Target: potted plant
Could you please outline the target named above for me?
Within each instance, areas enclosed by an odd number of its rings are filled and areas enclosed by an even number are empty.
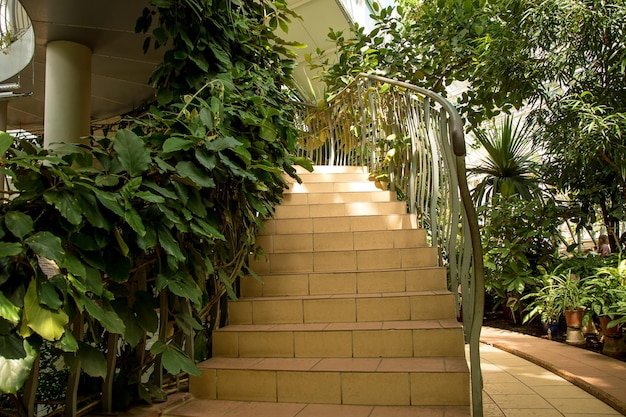
[[[543,285],[540,285],[537,291],[526,295],[523,299],[529,298],[533,300],[526,308],[528,312],[524,318],[525,322],[540,314],[544,323],[550,320],[558,320],[564,316],[568,327],[568,343],[578,344],[585,341],[580,330],[584,311],[584,305],[582,301],[580,286],[580,281],[576,278],[572,276],[569,270],[563,270],[559,265],[553,272],[549,274],[544,268],[538,267],[542,274]]]
[[[611,337],[615,337],[619,335],[619,326],[616,320],[618,316],[616,313],[616,308],[621,302],[626,301],[626,260],[621,260],[617,266],[606,266],[597,269],[596,274],[585,280],[582,289],[583,297],[583,301],[586,305],[587,309],[584,320],[585,322],[589,320],[594,313],[599,319],[603,335]]]
[[[536,291],[527,294],[520,299],[523,300],[533,300],[527,304],[524,310],[528,313],[523,317],[522,322],[526,323],[536,317],[539,316],[544,328],[548,333],[550,339],[557,338],[560,330],[560,320],[562,313],[560,308],[557,303],[557,294],[552,286],[550,281],[546,279],[547,275],[545,273],[542,280],[538,280],[538,286]]]

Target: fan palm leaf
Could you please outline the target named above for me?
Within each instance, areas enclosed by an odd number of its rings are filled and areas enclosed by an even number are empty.
[[[469,169],[471,176],[478,181],[472,192],[473,200],[480,205],[490,205],[493,196],[497,194],[507,197],[517,195],[524,199],[530,199],[541,194],[541,189],[539,184],[537,154],[530,139],[530,126],[521,120],[515,121],[508,115],[498,126],[488,130],[477,130],[475,136],[482,149],[482,156],[478,162]]]

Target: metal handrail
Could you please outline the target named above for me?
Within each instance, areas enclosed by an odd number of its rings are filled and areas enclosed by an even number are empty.
[[[484,308],[484,287],[482,250],[475,207],[470,197],[466,176],[464,131],[463,123],[454,106],[439,94],[407,83],[369,74],[361,74],[340,92],[328,100],[325,107],[303,106],[300,123],[303,132],[299,144],[299,153],[318,165],[352,165],[367,166],[372,179],[388,183],[390,188],[407,201],[409,212],[415,215],[419,225],[428,231],[431,245],[440,247],[439,265],[447,267],[450,288],[457,298],[457,314],[461,308],[466,341],[470,346],[470,358],[473,417],[482,417],[482,376],[480,370],[479,340]]]

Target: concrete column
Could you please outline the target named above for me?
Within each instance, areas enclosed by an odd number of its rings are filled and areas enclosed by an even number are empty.
[[[89,135],[90,131],[91,95],[91,64],[92,52],[87,46],[68,41],[54,41],[47,44],[46,51],[44,136],[44,148],[50,148],[59,143],[75,143],[86,142],[80,138]]]

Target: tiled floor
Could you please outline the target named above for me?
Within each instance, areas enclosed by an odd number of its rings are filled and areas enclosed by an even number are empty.
[[[483,389],[484,417],[587,417],[599,417],[618,416],[622,415],[595,397],[569,382],[537,365],[489,345],[481,344],[481,368],[483,372]]]
[[[549,396],[545,398],[552,405],[560,404],[561,415],[602,416],[605,409],[602,405],[590,408],[586,405],[591,396],[599,398],[622,413],[607,415],[626,415],[626,362],[580,348],[540,338],[483,326],[481,333],[481,342],[514,354],[514,363],[520,363],[525,358],[541,366],[535,368],[534,372],[521,374],[518,379],[536,392],[548,392],[546,386],[551,387],[550,381],[555,380],[574,383],[569,391],[581,393],[575,400],[567,401]],[[517,370],[517,366],[507,364],[506,355],[503,351],[499,356],[491,357],[491,362],[496,364],[507,374],[513,375]],[[481,357],[486,354],[485,360],[490,360],[486,345],[482,345]],[[488,377],[488,369],[483,369],[485,381]],[[576,391],[572,388],[582,387]],[[509,414],[514,417],[520,414]],[[500,397],[495,398],[497,404]],[[534,414],[523,414],[531,416]]]

